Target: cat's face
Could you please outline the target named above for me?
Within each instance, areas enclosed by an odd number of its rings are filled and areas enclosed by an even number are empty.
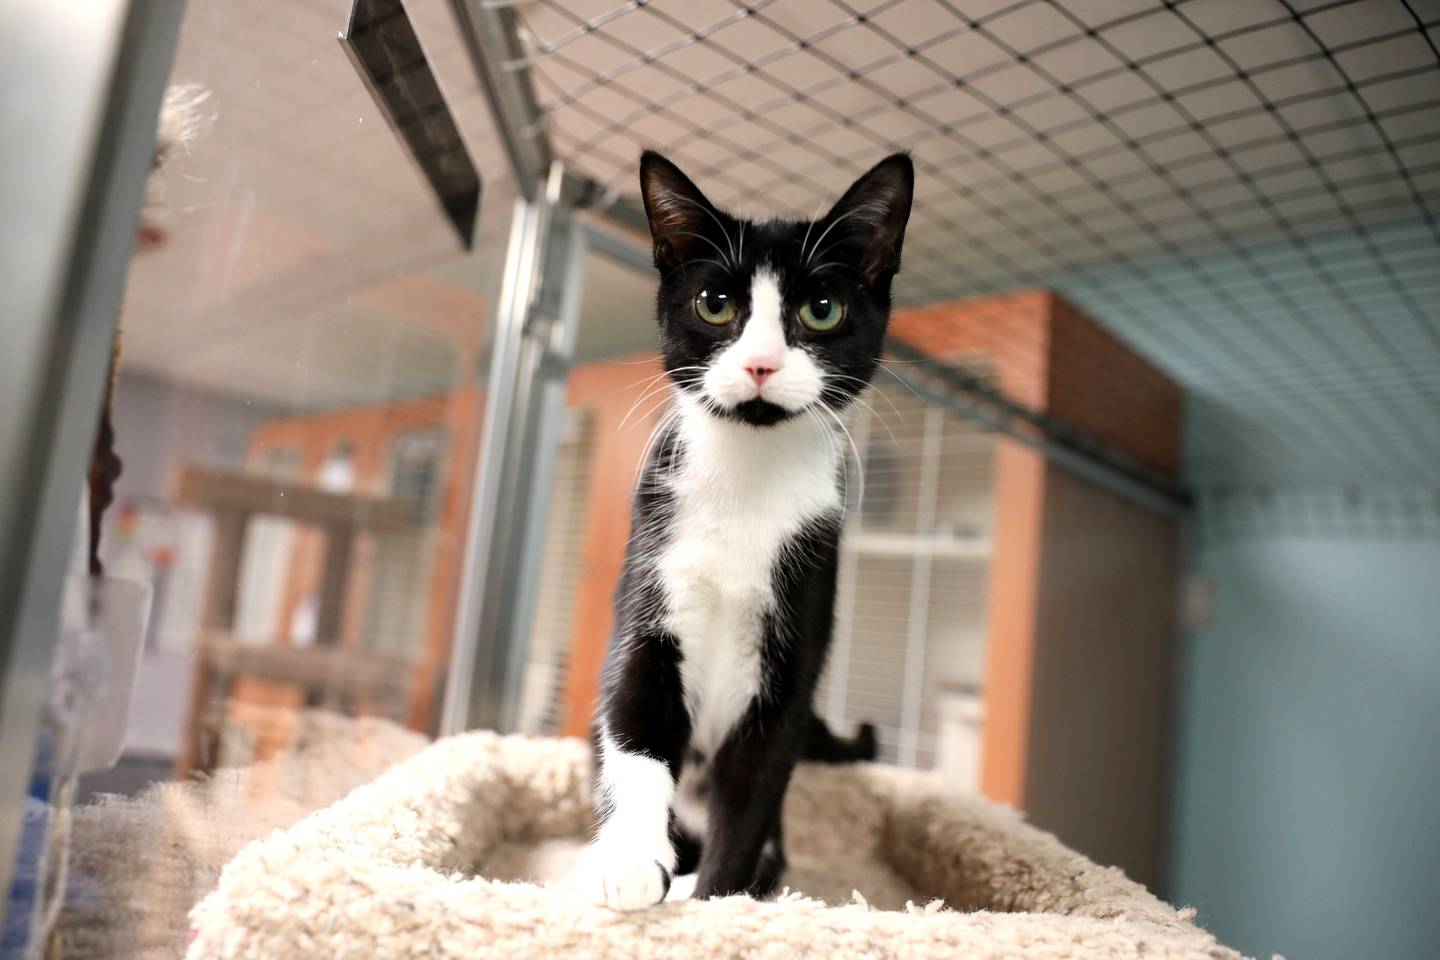
[[[827,214],[815,221],[741,220],[716,208],[678,168],[656,153],[647,152],[641,157],[641,188],[654,242],[654,260],[660,275],[657,309],[665,368],[674,383],[714,415],[766,427],[824,406],[835,412],[844,408],[868,384],[877,363],[889,316],[891,282],[899,266],[901,247],[913,190],[913,165],[905,154],[890,156],[859,179]]]

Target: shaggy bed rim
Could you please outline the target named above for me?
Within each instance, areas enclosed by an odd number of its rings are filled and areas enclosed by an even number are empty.
[[[919,895],[903,910],[874,910],[860,894],[835,906],[792,892],[768,902],[741,897],[674,903],[621,915],[585,903],[565,884],[540,885],[479,876],[501,847],[577,837],[589,824],[589,750],[580,741],[498,736],[481,732],[440,740],[334,805],[247,847],[223,871],[218,888],[193,909],[189,958],[390,957],[794,957],[1150,957],[1239,958],[1192,923],[1193,911],[1176,911],[1113,869],[1097,866],[1007,810],[974,797],[955,796],[934,776],[878,765],[798,769],[787,802],[785,827],[792,860],[840,863],[881,852]]]

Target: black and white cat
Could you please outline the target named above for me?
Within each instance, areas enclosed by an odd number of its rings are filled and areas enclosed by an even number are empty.
[[[880,356],[913,188],[913,165],[903,153],[888,157],[859,179],[826,215],[812,222],[741,220],[716,208],[676,166],[649,151],[641,159],[640,179],[660,279],[657,302],[664,365],[676,396],[641,469],[625,566],[617,592],[616,631],[607,653],[595,729],[602,822],[580,865],[581,888],[596,902],[618,910],[643,908],[665,900],[673,877],[693,872],[694,896],[771,893],[784,867],[779,810],[795,762],[808,752],[843,760],[844,746],[812,716],[812,697],[830,641],[845,487],[844,411],[869,382]]]

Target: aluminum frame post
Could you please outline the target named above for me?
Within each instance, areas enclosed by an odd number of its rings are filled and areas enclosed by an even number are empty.
[[[92,0],[82,5],[44,0],[14,0],[0,7],[0,127],[7,135],[0,162],[0,313],[5,349],[0,352],[0,896],[8,893],[43,706],[50,690],[50,666],[81,490],[94,439],[146,182],[153,162],[159,111],[178,36],[184,0]]]
[[[486,398],[485,431],[476,469],[459,612],[441,725],[445,734],[478,727],[506,730],[513,726],[531,627],[538,569],[543,547],[559,435],[583,289],[586,232],[574,217],[575,182],[554,166],[541,199],[517,201],[497,319]]]
[[[552,155],[546,133],[539,121],[540,112],[528,73],[515,68],[523,59],[523,50],[517,35],[514,11],[486,0],[450,0],[450,5],[467,52],[523,196],[531,202],[542,199],[546,184],[546,176],[552,165]]]

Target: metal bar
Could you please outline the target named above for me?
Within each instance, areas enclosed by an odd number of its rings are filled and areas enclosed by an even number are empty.
[[[553,156],[546,133],[540,120],[541,114],[527,66],[507,70],[508,65],[523,63],[523,49],[517,37],[514,11],[478,0],[449,0],[462,38],[523,196],[530,201],[541,200]]]
[[[538,270],[542,238],[543,204],[521,198],[515,203],[491,350],[490,374],[485,387],[485,421],[472,487],[458,609],[440,728],[445,735],[468,729],[473,681],[478,672],[490,669],[489,651],[480,640],[482,599],[490,572],[487,568],[494,551],[491,544],[499,535],[498,520],[502,496],[501,464],[507,444],[526,313]]]
[[[8,893],[21,816],[49,684],[50,660],[87,460],[92,447],[147,175],[153,162],[158,114],[183,12],[183,0],[90,0],[83,14],[51,0],[15,0],[0,6],[0,129],[6,130],[6,148],[0,152],[0,205],[6,212],[0,231],[0,313],[5,326],[5,350],[0,353],[0,671],[0,895]]]
[[[603,221],[590,220],[585,223],[590,245],[596,251],[620,263],[644,272],[649,276],[654,266],[651,251],[647,243],[643,243],[640,238],[631,234],[610,229],[605,226]]]
[[[506,728],[517,707],[552,478],[583,277],[583,259],[588,240],[611,256],[648,270],[651,258],[630,255],[640,247],[575,221],[573,210],[591,207],[624,228],[649,230],[643,214],[632,202],[605,192],[595,182],[564,174],[552,160],[552,153],[516,28],[514,11],[482,0],[451,0],[451,7],[524,200],[517,210],[497,322],[487,394],[485,437],[477,465],[457,627],[441,723],[444,733],[480,726]]]
[[[482,190],[480,178],[404,6],[397,0],[353,0],[345,30],[339,35],[339,43],[386,122],[433,191],[440,207],[455,229],[465,250],[472,249]]]
[[[636,199],[607,190],[589,180],[590,186],[582,206],[595,222],[612,224],[619,229],[621,235],[617,239],[643,251],[644,268],[648,270],[653,266],[650,254],[650,229],[648,219],[642,204]]]
[[[548,321],[548,330],[535,329],[532,343],[537,353],[531,390],[533,414],[528,420],[522,455],[528,455],[530,464],[520,463],[516,511],[526,519],[511,545],[513,592],[501,596],[514,598],[506,606],[508,625],[500,635],[509,637],[504,667],[499,728],[509,730],[515,729],[525,669],[529,654],[539,577],[550,514],[559,442],[564,429],[569,370],[573,359],[584,280],[588,231],[581,228],[565,210],[555,210],[536,310]]]
[[[943,389],[912,373],[888,368],[896,378],[923,400],[941,405],[970,420],[1041,452],[1048,460],[1078,476],[1159,515],[1172,519],[1188,515],[1193,501],[1189,493],[1172,482],[1127,461],[1092,440],[1081,450],[1032,423],[1052,421],[1004,397],[992,388],[947,365],[938,362],[910,346],[892,338],[887,341],[887,352],[897,357],[924,360],[926,372],[947,383]],[[1061,438],[1082,436],[1069,428],[1062,428]],[[974,395],[969,390],[979,383]]]
[[[479,727],[506,729],[513,723],[528,643],[538,567],[548,511],[555,450],[563,420],[566,384],[578,322],[586,236],[570,212],[577,183],[554,167],[543,198],[519,202],[512,230],[487,388],[485,435],[477,465],[461,600],[442,722],[445,733]]]
[[[449,0],[472,65],[524,198],[538,199],[555,159],[530,73],[530,62],[518,37],[516,15],[510,7],[487,0]],[[574,207],[586,210],[641,237],[648,237],[648,222],[642,206],[632,198],[604,188],[594,181],[567,173],[566,190],[572,194]],[[651,268],[647,254],[643,267]],[[619,252],[619,246],[607,249]]]
[[[918,761],[926,650],[928,645],[928,635],[933,553],[922,549],[912,556],[912,575],[906,639],[902,695],[902,716],[899,756],[901,765],[916,766]],[[944,427],[941,407],[929,406],[924,415],[922,453],[915,532],[920,543],[935,535],[935,518],[938,495],[941,448]]]

